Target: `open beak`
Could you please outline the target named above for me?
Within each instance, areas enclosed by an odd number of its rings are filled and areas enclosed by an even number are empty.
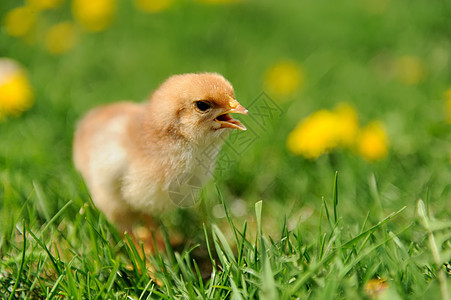
[[[229,128],[242,130],[244,131],[248,129],[239,121],[240,120],[235,119],[230,116],[230,113],[235,113],[247,115],[249,114],[247,109],[246,109],[235,100],[234,100],[236,104],[235,107],[227,111],[222,113],[215,118],[215,122],[216,121],[221,124],[221,128]]]

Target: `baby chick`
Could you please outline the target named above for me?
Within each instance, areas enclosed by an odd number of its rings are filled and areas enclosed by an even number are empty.
[[[186,191],[181,185],[187,184],[177,179],[184,174],[193,174],[202,185],[211,177],[212,170],[205,170],[205,166],[213,168],[217,153],[206,156],[204,151],[208,148],[219,149],[226,135],[233,129],[246,130],[245,126],[239,121],[231,117],[229,113],[248,114],[247,110],[235,100],[234,88],[224,77],[215,73],[175,75],[166,80],[145,103],[121,102],[100,107],[89,112],[79,123],[75,134],[73,148],[73,157],[76,168],[80,171],[90,191],[93,201],[112,223],[116,224],[121,230],[131,232],[132,226],[142,215],[154,217],[175,207],[170,198],[170,189]],[[212,159],[208,164],[199,164],[204,159]]]

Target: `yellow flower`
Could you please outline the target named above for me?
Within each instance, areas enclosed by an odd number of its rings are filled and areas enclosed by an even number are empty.
[[[351,147],[354,143],[358,130],[358,121],[357,114],[354,108],[348,104],[339,104],[333,111],[325,110],[321,110],[314,113],[299,123],[297,127],[289,134],[287,141],[287,146],[290,151],[295,154],[302,155],[307,158],[314,159],[326,152],[340,146],[347,147]]]
[[[18,7],[13,9],[7,13],[4,20],[6,31],[9,35],[16,37],[22,37],[26,35],[31,31],[35,24],[37,18],[37,14],[36,10],[29,6]]]
[[[151,13],[155,13],[163,11],[167,9],[173,4],[174,0],[135,0],[134,2],[136,7],[140,10],[146,12]]]
[[[31,86],[27,76],[24,70],[20,68],[16,62],[12,60],[4,58],[0,58],[0,119],[7,115],[11,115],[15,116],[18,115],[33,105],[33,94]]]
[[[287,141],[287,147],[292,153],[302,155],[307,158],[314,159],[338,145],[335,128],[337,123],[336,119],[336,115],[330,111],[326,110],[321,110],[314,113],[301,122],[289,135]]]
[[[96,32],[104,30],[109,26],[113,19],[115,13],[116,7],[116,0],[72,0],[72,12],[77,22],[81,25],[84,30]]]
[[[445,92],[446,109],[447,119],[447,121],[450,125],[451,123],[451,88]]]
[[[32,7],[38,9],[36,10],[41,10],[52,9],[57,7],[62,4],[63,0],[27,0],[27,3]]]
[[[284,62],[280,62],[270,67],[267,71],[265,75],[264,84],[265,88],[269,92],[277,97],[286,97],[290,96],[299,89],[303,85],[305,80],[305,76],[303,71],[301,67],[296,63],[292,61],[286,61]]]
[[[402,56],[396,60],[395,65],[395,69],[398,80],[404,84],[409,85],[414,85],[419,83],[423,80],[426,75],[424,64],[422,62],[418,57],[410,56]]]
[[[369,161],[373,161],[382,159],[387,156],[388,152],[388,138],[384,128],[380,122],[373,121],[363,128],[360,133],[357,141],[357,145],[358,151],[362,157]]]
[[[45,41],[46,48],[50,54],[61,54],[66,52],[73,48],[76,40],[76,35],[77,35],[75,27],[73,23],[69,22],[63,22],[55,25],[51,27],[47,33]]]
[[[288,150],[295,154],[303,156],[310,159],[316,159],[321,155],[338,147],[346,148],[353,150],[357,148],[358,153],[364,158],[370,161],[378,160],[387,156],[388,150],[388,140],[387,135],[381,123],[373,121],[361,130],[359,129],[359,125],[357,113],[353,107],[348,104],[343,103],[336,106],[333,111],[325,110],[320,110],[312,114],[300,122],[294,130],[289,135],[287,139],[287,146]]]

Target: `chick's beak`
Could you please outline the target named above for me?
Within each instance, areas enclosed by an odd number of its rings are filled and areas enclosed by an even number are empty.
[[[214,120],[221,124],[221,128],[229,128],[242,130],[244,131],[248,129],[239,121],[240,120],[235,119],[230,116],[230,113],[235,113],[247,115],[249,114],[248,110],[246,109],[240,104],[239,104],[235,99],[232,108],[218,115]]]

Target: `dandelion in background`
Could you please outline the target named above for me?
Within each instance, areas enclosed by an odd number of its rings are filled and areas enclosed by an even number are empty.
[[[446,117],[448,119],[446,119],[449,124],[451,124],[451,88],[445,92],[445,98],[446,104],[445,102],[446,108],[445,106],[446,114],[447,114]]]
[[[14,116],[18,115],[32,106],[34,97],[31,86],[26,73],[24,69],[21,68],[17,62],[7,58],[0,58],[0,119],[1,119],[8,115]]]
[[[23,37],[31,32],[36,23],[37,17],[37,10],[29,6],[18,7],[13,9],[7,13],[4,19],[4,23],[6,30],[7,34],[16,37]]]
[[[292,61],[283,61],[285,62],[280,62],[270,67],[267,71],[265,75],[264,82],[265,89],[271,94],[278,98],[285,98],[290,96],[294,94],[297,90],[303,86],[305,79],[304,71],[302,69],[298,64]]]
[[[413,56],[409,56],[405,55],[407,56],[402,56],[397,59],[394,64],[395,72],[397,77],[400,82],[406,85],[414,85],[419,83],[425,78],[426,74],[425,68],[423,62],[417,57]]]
[[[75,19],[85,31],[97,32],[105,30],[111,23],[114,17],[116,9],[116,0],[72,0],[72,12]]]
[[[134,2],[136,7],[140,10],[144,12],[151,13],[155,13],[160,12],[166,10],[173,4],[174,0],[135,0]]]
[[[381,123],[377,121],[373,121],[361,130],[357,142],[357,148],[360,155],[365,159],[370,161],[374,161],[382,159],[386,157],[388,153],[388,138],[385,130]]]
[[[300,122],[296,128],[288,135],[287,146],[290,151],[295,154],[302,155],[307,158],[314,159],[327,152],[337,147],[351,147],[354,143],[355,137],[358,131],[358,121],[357,114],[354,108],[348,104],[339,104],[333,111],[325,110],[319,110]]]
[[[58,55],[66,52],[73,48],[75,44],[77,37],[77,32],[75,26],[72,22],[62,22],[55,25],[50,28],[46,35],[45,44],[47,51],[52,54]]]
[[[302,155],[307,158],[312,159],[318,158],[321,155],[337,146],[337,139],[335,130],[336,122],[336,117],[333,112],[326,110],[321,110],[314,113],[301,122],[288,136],[287,146],[290,151],[295,154]]]
[[[337,148],[356,150],[365,160],[374,161],[386,157],[388,150],[388,137],[380,122],[373,121],[361,130],[359,126],[357,111],[349,104],[342,103],[337,105],[332,111],[323,109],[315,112],[300,122],[287,138],[287,149],[294,154],[303,156],[309,159],[315,159],[323,154],[331,151]]]

